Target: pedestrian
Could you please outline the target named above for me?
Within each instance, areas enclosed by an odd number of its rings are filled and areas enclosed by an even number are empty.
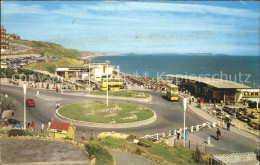
[[[188,132],[186,128],[185,133],[185,137],[187,140],[188,136]]]
[[[230,130],[231,123],[230,120],[228,120],[227,125],[227,130],[231,131]]]
[[[14,116],[14,112],[12,112],[12,118]]]
[[[59,106],[59,102],[57,102],[56,105],[56,109],[58,109],[60,105]]]
[[[41,128],[41,132],[43,135],[44,131],[44,123],[42,121]]]
[[[20,129],[21,131],[22,127],[21,129],[21,125],[22,124],[18,123],[18,129]]]
[[[2,126],[8,126],[8,120],[6,116],[4,120],[4,125]]]
[[[31,128],[33,132],[35,129],[34,130],[35,124],[32,120],[31,124]]]
[[[51,123],[49,120],[48,125],[48,129],[50,127]]]
[[[192,102],[194,102],[194,96],[192,96]]]
[[[221,130],[220,132],[219,128],[217,128],[217,133],[216,131],[218,141],[220,141],[221,137]]]
[[[91,131],[91,135],[90,140],[93,140],[94,138],[94,133],[92,129]]]
[[[178,140],[180,136],[180,132],[178,128],[177,133],[177,138]]]
[[[27,123],[27,128],[30,129],[30,123]]]
[[[82,140],[87,140],[86,132],[84,131],[83,130],[82,136]]]
[[[56,85],[56,92],[58,92],[58,85]]]

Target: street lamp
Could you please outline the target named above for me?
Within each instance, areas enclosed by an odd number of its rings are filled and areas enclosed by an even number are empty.
[[[26,129],[26,84],[25,82],[23,87],[24,91],[24,129]]]
[[[109,61],[106,61],[106,65],[107,63],[106,68],[106,81],[107,89],[107,93],[106,104],[108,107],[108,67]]]
[[[89,61],[89,86],[90,86],[90,59]],[[90,88],[90,87],[89,87],[89,88]]]
[[[183,147],[185,147],[185,132],[186,134],[185,125],[185,120],[187,105],[187,98],[184,98],[183,101],[184,115],[184,127],[183,131],[184,129],[183,138]]]

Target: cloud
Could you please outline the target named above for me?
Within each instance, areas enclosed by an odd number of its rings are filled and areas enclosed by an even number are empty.
[[[47,14],[48,12],[47,10],[43,9],[44,8],[40,5],[34,5],[36,4],[28,5],[21,5],[21,4],[5,2],[4,4],[3,2],[1,9],[1,13],[2,15],[19,14]]]
[[[168,12],[198,14],[214,14],[231,16],[240,17],[259,17],[258,12],[255,12],[248,9],[231,8],[225,7],[207,5],[195,4],[168,3],[148,2],[101,2],[94,4],[96,5],[91,4],[69,5],[63,5],[62,4],[60,8],[53,11],[49,11],[45,9],[40,5],[24,5],[13,3],[3,3],[3,14],[46,14],[50,12],[55,14],[68,15],[74,14],[83,16],[85,12],[88,15],[91,11],[102,12],[159,12]],[[46,3],[51,3],[50,1]],[[78,11],[82,11],[80,13]]]

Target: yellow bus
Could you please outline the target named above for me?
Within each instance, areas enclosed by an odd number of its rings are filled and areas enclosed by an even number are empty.
[[[179,91],[178,90],[178,86],[177,86],[173,84],[168,84],[167,87],[167,96],[168,100],[174,100],[178,101],[178,97]]]
[[[119,89],[123,88],[124,80],[121,78],[108,78],[108,90],[121,90]],[[101,84],[100,89],[102,91],[107,90],[107,80],[106,78],[102,78],[101,80]]]

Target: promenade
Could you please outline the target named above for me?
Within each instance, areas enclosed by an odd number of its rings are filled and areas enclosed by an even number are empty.
[[[197,100],[196,98],[193,100],[195,101],[190,104],[188,104],[189,111],[190,110],[197,115],[201,117],[207,121],[212,123],[215,122],[219,127],[218,123],[220,122],[220,128],[225,129],[227,128],[225,123],[223,126],[223,121],[214,117],[207,112],[209,112],[209,108],[208,110],[207,107],[211,107],[209,104],[209,103],[202,105],[202,109],[197,107]],[[249,139],[254,141],[259,142],[259,133],[258,131],[254,131],[251,129],[250,133],[247,125],[246,127],[245,125],[246,124],[236,119],[233,119],[231,122],[230,132],[234,133],[238,135],[243,136]],[[222,108],[223,107],[219,108],[222,109]],[[206,110],[203,110],[204,109]]]

